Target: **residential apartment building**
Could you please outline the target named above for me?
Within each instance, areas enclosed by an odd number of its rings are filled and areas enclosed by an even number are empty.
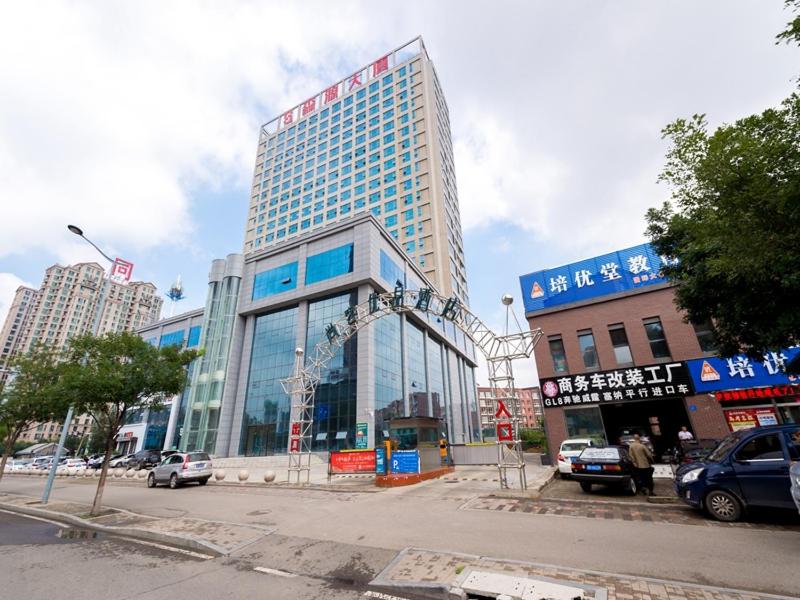
[[[98,333],[103,334],[109,332],[132,331],[159,319],[163,300],[158,296],[155,284],[143,282],[131,282],[125,283],[109,282],[102,267],[98,263],[90,262],[64,266],[56,264],[47,269],[40,288],[31,294],[28,311],[21,323],[21,333],[13,352],[27,352],[34,344],[41,343],[54,348],[64,348],[71,337],[92,331],[102,289],[101,285],[109,286],[100,318]],[[33,441],[60,436],[61,423],[36,424],[20,438],[24,441]],[[70,425],[70,435],[86,435],[91,429],[91,418],[87,415],[78,415]],[[15,318],[10,312],[4,329],[14,322]]]
[[[16,353],[23,338],[23,331],[38,291],[21,285],[16,291],[5,322],[0,335],[0,383],[5,382],[8,376],[8,362],[12,355]]]
[[[245,233],[244,254],[250,256],[323,227],[366,213],[374,216],[442,294],[457,296],[463,303],[469,304],[448,109],[437,74],[420,37],[381,57],[288,110],[263,126],[259,138],[251,197]]]
[[[520,419],[520,428],[541,428],[544,415],[539,387],[516,388],[517,402],[517,413]],[[478,387],[478,401],[482,431],[486,437],[494,437],[495,420],[494,415],[497,409],[492,388],[486,387]]]

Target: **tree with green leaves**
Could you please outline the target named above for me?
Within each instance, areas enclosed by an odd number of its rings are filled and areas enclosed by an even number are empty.
[[[116,437],[131,410],[143,408],[158,410],[166,398],[181,393],[186,383],[186,366],[199,354],[193,350],[183,350],[175,346],[156,348],[131,332],[105,334],[101,337],[85,335],[71,339],[61,381],[61,388],[78,415],[89,413],[104,435],[105,458],[91,512],[93,516],[99,513],[108,469],[108,460],[114,448]]]
[[[2,461],[0,463],[0,480],[8,459],[11,454],[20,435],[37,422],[44,422],[63,417],[67,409],[67,405],[59,387],[60,372],[59,361],[59,353],[38,344],[29,353],[16,355],[9,361],[13,379],[3,390],[3,396],[0,400],[0,427],[4,433]]]
[[[719,353],[725,357],[744,352],[754,358],[763,357],[765,353],[800,343],[800,311],[797,307],[800,296],[800,96],[795,92],[776,107],[721,126],[711,133],[704,114],[675,120],[661,132],[671,142],[660,179],[671,187],[672,200],[647,212],[647,234],[658,253],[673,260],[664,269],[665,275],[675,283],[676,304],[693,324],[710,324],[716,337]],[[778,42],[800,42],[800,16],[795,17],[777,37]],[[787,366],[789,372],[800,372],[800,356]],[[800,11],[800,0],[788,0],[786,6]]]

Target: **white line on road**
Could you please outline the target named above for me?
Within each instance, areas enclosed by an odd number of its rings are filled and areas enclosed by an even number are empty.
[[[207,560],[215,558],[212,556],[180,548],[173,547],[153,542],[141,540],[123,536],[114,536],[121,539],[138,544],[149,546],[172,552]]]
[[[72,526],[56,521],[45,518],[17,512],[0,509],[0,512],[19,517],[36,520],[56,525],[62,528],[69,528]]]
[[[263,567],[254,567],[254,570],[261,573],[279,576],[289,578],[293,578],[298,576],[296,574],[280,570]]]

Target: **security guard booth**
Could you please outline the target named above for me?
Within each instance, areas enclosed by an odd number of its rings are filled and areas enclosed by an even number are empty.
[[[419,456],[419,473],[423,474],[432,471],[439,470],[444,466],[448,466],[451,462],[448,455],[444,422],[440,418],[418,416],[420,417],[405,417],[392,419],[389,423],[389,434],[391,442],[391,452],[417,451]],[[389,459],[389,465],[393,464]]]

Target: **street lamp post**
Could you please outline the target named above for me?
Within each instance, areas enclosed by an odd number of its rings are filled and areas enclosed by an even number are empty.
[[[100,281],[100,293],[92,328],[92,335],[97,336],[99,331],[102,314],[110,285],[113,266],[116,265],[116,260],[111,258],[107,255],[96,245],[92,241],[85,237],[82,229],[74,225],[68,225],[67,227],[70,232],[79,236],[90,244],[107,260],[112,264],[112,269],[109,271],[107,284],[104,276]],[[52,466],[48,475],[42,498],[42,504],[47,504],[52,488],[58,466],[64,447],[70,424],[73,417],[74,408],[70,405],[65,419],[57,448],[54,457]]]

